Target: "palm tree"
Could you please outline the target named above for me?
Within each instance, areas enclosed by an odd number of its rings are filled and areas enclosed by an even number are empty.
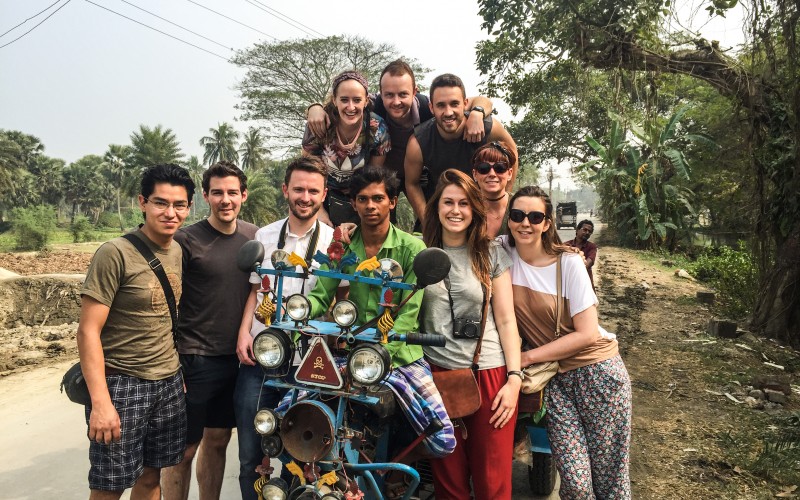
[[[139,130],[132,133],[130,137],[132,150],[131,161],[133,167],[140,172],[144,169],[155,164],[170,163],[179,163],[184,156],[180,148],[179,142],[171,129],[164,129],[161,124],[151,128],[140,124]]]
[[[195,189],[192,206],[192,217],[196,217],[197,213],[197,206],[202,197],[202,180],[205,169],[204,165],[199,160],[197,156],[192,155],[187,162],[184,163],[184,167],[189,171],[190,176],[195,184]]]
[[[71,223],[74,223],[79,208],[83,206],[88,210],[93,210],[98,216],[107,205],[110,190],[108,183],[101,173],[104,158],[94,155],[86,155],[73,163],[63,170],[64,190],[65,201],[71,205]]]
[[[240,146],[239,151],[241,159],[241,167],[244,172],[254,172],[259,170],[264,167],[264,162],[269,154],[269,149],[265,146],[266,138],[262,134],[262,128],[251,127],[244,135],[243,140]]]
[[[237,141],[240,134],[232,128],[227,122],[223,122],[216,128],[209,128],[210,135],[200,139],[199,144],[205,148],[203,159],[204,163],[208,165],[212,165],[218,161],[229,161],[234,163],[238,162]]]
[[[111,144],[108,148],[103,157],[104,162],[103,166],[109,181],[116,191],[117,207],[120,229],[123,233],[125,229],[124,221],[121,210],[121,201],[123,193],[130,194],[130,190],[131,184],[136,184],[130,180],[137,178],[133,174],[130,167],[131,147],[127,146]]]

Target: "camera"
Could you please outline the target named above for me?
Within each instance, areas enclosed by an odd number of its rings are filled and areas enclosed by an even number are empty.
[[[480,334],[480,320],[476,320],[468,318],[454,318],[453,331],[454,338],[459,339],[477,339]]]

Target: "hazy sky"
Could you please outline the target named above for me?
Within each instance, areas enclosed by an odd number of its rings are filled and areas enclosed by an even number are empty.
[[[480,29],[477,2],[469,0],[422,0],[351,2],[312,0],[281,1],[261,0],[58,0],[54,6],[41,15],[0,37],[0,128],[19,130],[39,137],[45,145],[47,155],[71,162],[86,154],[103,154],[109,144],[129,144],[129,136],[141,124],[152,126],[160,124],[175,131],[185,154],[203,156],[198,140],[220,121],[233,122],[238,113],[233,106],[239,101],[233,88],[244,73],[223,58],[232,56],[232,49],[243,49],[269,37],[204,9],[200,4],[281,40],[310,36],[268,12],[269,7],[305,25],[313,35],[358,34],[376,42],[393,43],[403,55],[415,58],[432,70],[425,84],[439,73],[452,72],[462,77],[469,93],[476,93],[481,77],[474,68],[476,42],[486,36]],[[0,34],[53,4],[57,0],[0,0]],[[742,30],[730,17],[705,26],[703,35],[726,42]],[[224,57],[218,57],[189,46],[97,6],[110,9]],[[206,40],[144,12],[138,6],[214,41]],[[511,120],[509,108],[497,102],[501,122]],[[54,12],[52,16],[20,40],[12,41]],[[246,131],[246,123],[234,122],[236,130]]]

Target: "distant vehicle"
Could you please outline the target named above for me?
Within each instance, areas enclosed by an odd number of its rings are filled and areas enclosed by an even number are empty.
[[[577,224],[577,206],[575,201],[571,201],[569,202],[562,202],[557,204],[556,215],[556,224],[558,230],[567,227],[575,229]]]

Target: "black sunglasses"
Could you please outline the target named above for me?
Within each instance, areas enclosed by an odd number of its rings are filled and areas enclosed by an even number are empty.
[[[495,162],[493,165],[487,162],[483,162],[473,168],[481,175],[488,175],[493,168],[496,174],[502,174],[508,171],[510,168],[508,164],[504,162]]]
[[[545,213],[537,211],[532,211],[527,213],[519,209],[511,209],[509,212],[509,219],[516,223],[522,223],[526,217],[532,225],[541,224],[545,218]]]

